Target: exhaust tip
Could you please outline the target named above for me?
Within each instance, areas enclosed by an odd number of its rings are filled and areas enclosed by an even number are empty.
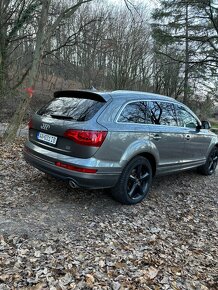
[[[73,180],[70,180],[69,183],[70,187],[74,189],[79,187],[78,186]]]

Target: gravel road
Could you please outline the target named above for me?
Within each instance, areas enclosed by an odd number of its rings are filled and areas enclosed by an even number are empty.
[[[207,177],[199,175],[194,171],[163,177],[155,178],[151,192],[147,200],[136,206],[124,206],[116,202],[106,192],[96,191],[73,190],[65,183],[49,177],[26,164],[22,157],[23,140],[21,138],[12,147],[0,146],[0,285],[0,289],[49,289],[53,290],[68,289],[111,289],[115,290],[132,289],[163,289],[175,290],[180,289],[213,290],[218,289],[217,279],[218,267],[217,263],[218,253],[217,213],[218,193],[218,171],[214,176]]]

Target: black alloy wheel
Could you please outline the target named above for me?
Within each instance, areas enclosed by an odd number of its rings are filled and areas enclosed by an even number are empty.
[[[132,169],[132,171],[129,176],[129,178],[127,184],[127,193],[128,195],[132,200],[140,198],[142,196],[144,196],[147,191],[149,184],[150,174],[151,174],[148,168],[145,164],[140,164],[138,165]]]
[[[207,159],[206,163],[198,168],[201,174],[202,173],[204,175],[211,175],[216,172],[215,171],[218,163],[218,148],[216,147],[214,147],[211,151]]]
[[[213,150],[210,155],[209,158],[209,167],[208,165],[209,173],[210,175],[214,173],[216,169],[218,161],[218,150],[216,147],[216,150]]]
[[[128,204],[129,205],[138,203],[142,201],[147,195],[149,191],[152,180],[152,169],[149,161],[145,158],[141,156],[137,156],[128,163],[124,169],[116,186],[112,190],[112,194],[115,199],[124,204]]]

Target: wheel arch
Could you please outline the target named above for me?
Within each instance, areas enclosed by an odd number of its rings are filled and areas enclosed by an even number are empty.
[[[148,140],[140,140],[136,140],[136,141],[130,144],[126,149],[120,160],[120,164],[121,168],[123,168],[133,159],[138,156],[144,157],[145,158],[150,162],[152,169],[152,175],[154,176],[157,170],[157,167],[159,163],[159,159],[160,159],[158,150],[154,144]]]
[[[152,175],[154,176],[156,173],[156,168],[157,166],[155,157],[151,153],[145,152],[140,154],[137,156],[141,156],[145,158],[150,162],[152,170]]]
[[[218,150],[218,143],[211,143],[209,148],[208,149],[206,156],[207,159],[209,155],[214,148],[217,148]]]
[[[136,154],[132,155],[130,159],[128,160],[126,160],[125,165],[124,163],[123,167],[127,166],[127,164],[128,164],[135,158],[139,156],[146,158],[149,162],[151,166],[152,170],[152,175],[153,177],[156,173],[157,163],[157,161],[155,157],[152,153],[148,152],[139,152]]]

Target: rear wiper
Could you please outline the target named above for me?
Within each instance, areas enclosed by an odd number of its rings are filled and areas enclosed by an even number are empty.
[[[69,116],[62,115],[58,115],[52,114],[50,115],[52,118],[61,119],[68,120],[72,120],[73,118]]]

